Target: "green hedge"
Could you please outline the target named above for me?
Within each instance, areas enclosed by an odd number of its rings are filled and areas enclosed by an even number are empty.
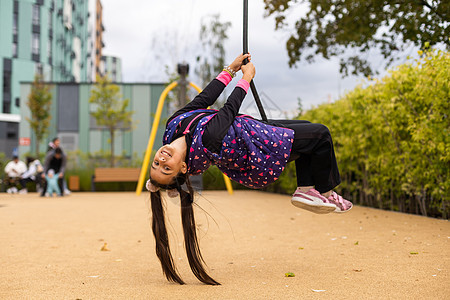
[[[450,211],[450,88],[450,57],[449,52],[434,50],[421,54],[421,58],[400,66],[381,80],[371,80],[369,87],[358,87],[336,102],[322,105],[305,113],[301,118],[310,121],[327,125],[331,132],[343,182],[339,187],[340,191],[354,202],[364,205],[393,210],[447,218]],[[295,167],[289,166],[283,175],[269,190],[292,192],[295,187]]]

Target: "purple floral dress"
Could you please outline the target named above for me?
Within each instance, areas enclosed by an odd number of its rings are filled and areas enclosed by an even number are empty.
[[[220,170],[231,179],[250,188],[262,188],[277,180],[284,169],[290,156],[295,131],[286,128],[271,126],[244,115],[236,117],[223,140],[221,149],[219,153],[213,153],[203,146],[202,137],[208,122],[215,114],[210,114],[211,110],[200,109],[192,111],[179,115],[168,123],[163,140],[164,145],[170,143],[173,135],[177,130],[178,124],[185,118],[197,113],[196,119],[201,118],[192,133],[192,144],[188,146],[188,173],[192,175],[200,174],[207,170],[212,164],[217,165]],[[184,133],[190,132],[189,125]]]

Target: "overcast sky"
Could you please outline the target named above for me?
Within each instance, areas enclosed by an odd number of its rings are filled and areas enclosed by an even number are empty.
[[[104,36],[105,47],[103,51],[105,55],[113,55],[122,58],[123,78],[124,82],[162,82],[167,80],[164,65],[174,65],[178,62],[188,62],[191,66],[190,73],[193,77],[193,67],[195,56],[199,50],[199,30],[202,17],[209,15],[220,13],[222,23],[228,21],[233,24],[229,31],[229,39],[225,42],[227,62],[231,62],[242,50],[243,1],[239,0],[218,1],[214,0],[102,0],[105,31]],[[264,7],[263,0],[249,0],[249,48],[257,73],[254,81],[268,112],[268,117],[281,117],[276,111],[287,112],[290,117],[297,108],[298,96],[302,99],[303,106],[307,109],[327,101],[334,101],[361,82],[361,78],[353,77],[342,79],[338,71],[338,59],[329,62],[318,58],[314,64],[300,63],[297,68],[289,68],[285,43],[289,35],[288,31],[274,31],[274,18],[264,18]],[[253,99],[250,95],[243,104],[241,111],[251,112],[255,109],[253,105]],[[303,12],[298,8],[289,16],[294,19]],[[271,104],[267,97],[277,104]]]

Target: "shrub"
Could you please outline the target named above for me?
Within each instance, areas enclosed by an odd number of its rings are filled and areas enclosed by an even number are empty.
[[[359,204],[427,215],[447,217],[450,210],[450,117],[450,74],[449,70],[450,56],[448,52],[437,50],[432,50],[422,54],[420,59],[400,66],[382,80],[371,80],[371,86],[365,87],[359,86],[344,97],[334,103],[322,105],[305,113],[301,118],[329,126],[334,141],[336,154],[343,182],[338,188],[344,195]],[[290,173],[279,180],[292,181]],[[278,187],[291,186],[287,183],[280,182]]]

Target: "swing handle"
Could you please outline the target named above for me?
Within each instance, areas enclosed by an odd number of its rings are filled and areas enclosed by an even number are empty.
[[[243,9],[244,9],[243,18],[243,54],[245,54],[249,53],[248,50],[248,0],[243,0],[244,4]],[[249,62],[247,57],[243,62],[244,66],[245,65]]]

